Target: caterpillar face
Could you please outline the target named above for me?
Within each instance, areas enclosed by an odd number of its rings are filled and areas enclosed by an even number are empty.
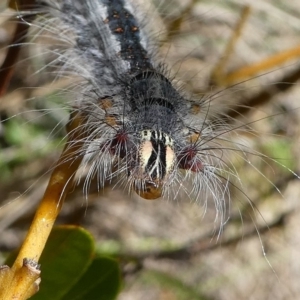
[[[138,180],[142,179],[144,183],[142,187],[138,185],[134,184],[136,192],[142,197],[146,199],[155,199],[161,196],[163,183],[166,179],[173,172],[176,161],[173,141],[168,135],[160,131],[150,130],[143,130],[140,134],[140,144],[138,148],[138,163],[137,167],[129,171],[129,175],[134,177]]]

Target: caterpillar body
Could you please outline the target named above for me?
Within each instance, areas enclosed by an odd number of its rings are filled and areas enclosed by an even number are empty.
[[[40,12],[49,12],[50,20],[44,27],[50,31],[64,47],[50,64],[56,67],[60,76],[76,75],[76,88],[72,90],[72,109],[77,111],[84,119],[83,131],[87,133],[83,146],[78,154],[84,156],[81,167],[87,174],[85,186],[87,190],[91,179],[96,177],[100,187],[106,182],[115,178],[129,191],[133,190],[144,199],[155,199],[161,197],[172,199],[183,193],[192,200],[207,199],[209,193],[214,200],[218,212],[224,213],[225,198],[228,193],[228,178],[223,177],[223,149],[219,144],[224,138],[223,133],[227,132],[226,126],[221,122],[209,120],[209,99],[197,100],[183,92],[177,85],[164,63],[158,57],[155,41],[151,41],[146,22],[139,19],[140,11],[136,11],[133,2],[124,0],[102,1],[61,1],[41,1]]]

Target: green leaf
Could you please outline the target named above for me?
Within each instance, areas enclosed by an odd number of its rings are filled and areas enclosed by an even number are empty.
[[[264,146],[271,158],[278,162],[279,166],[283,169],[290,173],[287,169],[287,168],[291,169],[294,167],[295,163],[292,153],[292,147],[291,142],[286,139],[277,139],[273,141],[272,142],[265,145]]]
[[[85,272],[91,264],[94,254],[94,242],[92,236],[82,228],[74,226],[62,226],[53,229],[50,235],[40,260],[41,268],[41,279],[42,279],[39,292],[30,299],[37,300],[56,300],[60,299],[69,291]]]
[[[93,261],[89,268],[72,289],[61,300],[85,300],[89,299],[94,300],[111,300],[115,299],[120,289],[120,272],[118,263],[114,260],[106,257],[96,257]]]
[[[120,289],[121,281],[120,270],[118,262],[113,259],[95,254],[94,241],[90,234],[82,228],[74,226],[61,226],[53,228],[39,262],[41,265],[41,279],[40,290],[30,299],[35,300],[111,300],[115,299]],[[5,264],[12,265],[18,253],[15,253],[10,255]]]

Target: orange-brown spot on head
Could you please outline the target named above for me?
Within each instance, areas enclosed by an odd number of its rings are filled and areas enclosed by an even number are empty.
[[[196,115],[197,114],[201,111],[201,109],[200,105],[196,104],[193,104],[191,108],[191,113]]]
[[[124,31],[125,30],[121,27],[119,27],[115,29],[114,32],[117,33],[123,33]]]
[[[155,183],[151,182],[146,182],[145,186],[143,190],[135,189],[136,193],[141,197],[147,200],[155,200],[161,197],[162,193],[162,186],[160,185],[156,185]]]
[[[190,136],[189,137],[189,142],[192,143],[197,143],[195,142],[199,141],[200,135],[200,133],[194,133]]]
[[[108,116],[105,116],[105,123],[111,126],[115,126],[117,125],[116,118],[110,115],[106,115]]]
[[[104,99],[100,99],[99,103],[100,107],[104,110],[106,110],[112,107],[113,105],[113,104],[110,98],[102,98]]]
[[[132,26],[131,29],[132,32],[135,32],[139,30],[139,27],[135,26]]]

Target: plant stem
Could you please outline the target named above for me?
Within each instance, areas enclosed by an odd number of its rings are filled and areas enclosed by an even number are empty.
[[[31,290],[37,279],[35,272],[21,272],[24,268],[24,259],[36,262],[38,261],[44,248],[55,221],[61,209],[64,200],[71,187],[72,180],[83,157],[77,154],[82,145],[83,136],[78,128],[81,128],[81,118],[77,115],[71,115],[71,120],[67,126],[68,136],[68,141],[59,160],[58,161],[50,178],[48,186],[37,210],[33,221],[18,255],[12,267],[9,271],[5,270],[0,282],[0,299],[6,300],[15,299],[21,300],[26,299],[27,290]]]

